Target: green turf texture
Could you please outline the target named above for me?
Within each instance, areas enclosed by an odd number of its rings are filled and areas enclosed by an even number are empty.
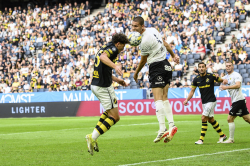
[[[91,133],[100,117],[74,117],[52,118],[14,118],[0,119],[0,166],[9,165],[18,166],[25,165],[70,166],[83,166],[98,166],[106,165],[109,166],[138,163],[142,163],[138,165],[148,165],[152,166],[159,165],[209,165],[246,165],[250,165],[249,155],[250,155],[250,125],[241,118],[236,118],[235,123],[236,127],[234,144],[217,144],[219,136],[209,123],[208,128],[203,145],[196,145],[193,143],[199,139],[201,128],[201,115],[175,115],[174,117],[176,126],[178,127],[178,131],[171,142],[166,144],[162,141],[158,143],[153,143],[159,128],[158,122],[156,116],[123,116],[120,121],[107,132],[98,138],[100,152],[95,152],[93,156],[88,153],[85,135]],[[215,118],[219,123],[224,133],[229,136],[227,120],[227,114],[222,115],[216,115]],[[225,153],[213,154],[212,153],[228,151]],[[201,155],[194,157],[187,156]],[[249,150],[241,150],[248,148]],[[232,150],[240,150],[232,152]],[[212,155],[202,155],[204,154],[210,154]]]

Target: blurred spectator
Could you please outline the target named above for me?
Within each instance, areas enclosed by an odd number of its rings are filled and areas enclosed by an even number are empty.
[[[182,85],[185,85],[190,86],[191,84],[191,83],[188,79],[187,81],[187,77],[184,77],[184,82],[183,80]]]
[[[242,62],[237,53],[236,52],[234,60],[234,64],[238,65],[241,64],[242,64]]]
[[[177,78],[176,81],[174,85],[178,88],[182,86],[182,85]]]
[[[199,75],[199,72],[196,66],[194,66],[193,75]]]
[[[186,75],[186,71],[189,69],[189,65],[186,59],[184,59],[184,61],[182,65],[182,68],[184,73],[182,74]]]
[[[217,73],[218,71],[219,70],[223,68],[223,65],[220,63],[218,58],[217,57],[215,64],[214,62],[213,71]]]
[[[201,60],[203,60],[206,54],[206,48],[202,45],[204,44],[200,43],[198,48],[196,52],[197,54],[198,52],[201,56]]]
[[[177,70],[177,75],[179,78],[180,81],[182,74],[182,66],[179,62],[179,64],[176,64],[174,69],[175,69],[176,72]]]

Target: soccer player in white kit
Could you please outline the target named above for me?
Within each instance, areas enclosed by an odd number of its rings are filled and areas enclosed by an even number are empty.
[[[179,57],[173,53],[171,48],[162,38],[161,34],[154,28],[145,28],[144,23],[144,19],[141,17],[134,17],[132,24],[132,31],[137,31],[142,35],[142,39],[141,43],[139,47],[141,51],[141,59],[139,64],[134,74],[134,78],[137,83],[138,74],[145,64],[147,62],[149,66],[149,81],[153,92],[156,109],[156,114],[159,124],[160,129],[156,138],[154,141],[156,143],[160,141],[160,140],[164,138],[164,142],[166,143],[172,140],[173,136],[177,132],[177,128],[174,124],[172,109],[168,99],[168,90],[170,82],[172,78],[172,69],[170,64],[166,58],[167,50],[171,55],[173,59],[174,57],[175,62],[179,62]],[[169,131],[166,130],[165,121],[165,115],[167,119],[169,124]]]
[[[244,120],[250,124],[250,117],[249,112],[246,106],[246,100],[242,92],[241,86],[242,80],[242,79],[241,75],[233,70],[234,68],[233,64],[231,61],[227,61],[226,64],[226,71],[229,73],[222,78],[225,79],[226,79],[220,87],[221,90],[228,90],[229,93],[231,97],[232,102],[231,109],[228,116],[227,120],[229,125],[229,139],[223,142],[224,143],[234,143],[234,134],[235,128],[234,119],[238,116],[242,117]]]

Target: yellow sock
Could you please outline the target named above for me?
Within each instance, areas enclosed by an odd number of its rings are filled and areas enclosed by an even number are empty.
[[[202,122],[202,128],[201,133],[200,140],[204,141],[204,139],[208,126],[207,127],[207,122]]]
[[[101,136],[103,134],[111,128],[109,127],[111,127],[116,123],[114,118],[110,117],[106,118],[105,120],[102,124],[101,126],[96,129],[99,133]]]
[[[105,111],[101,116],[95,128],[97,129],[99,127],[103,124],[104,120],[108,117],[108,113]]]
[[[225,136],[224,135],[224,134],[220,127],[218,122],[216,120],[212,123],[211,123],[213,127],[220,136],[221,137]]]

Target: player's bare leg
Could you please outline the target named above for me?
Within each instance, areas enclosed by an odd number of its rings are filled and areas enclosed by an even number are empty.
[[[166,131],[165,121],[165,117],[163,101],[162,102],[163,98],[163,89],[162,87],[158,87],[156,88],[152,88],[152,90],[154,97],[155,104],[156,110],[156,114],[159,124],[159,128],[160,128],[157,136],[155,140],[153,141],[156,143],[160,141],[160,140],[168,135],[168,131]]]
[[[178,130],[174,123],[173,114],[171,106],[168,99],[168,94],[169,84],[167,84],[163,89],[163,101],[164,109],[164,113],[168,121],[169,127],[169,134],[165,137],[164,142],[166,143],[172,140],[173,138],[173,137],[177,131]]]
[[[223,142],[224,143],[234,143],[234,139],[235,125],[234,121],[237,116],[234,116],[228,115],[227,122],[228,120],[229,130],[229,139]]]
[[[243,118],[243,119],[250,124],[250,115],[248,114],[241,117]]]
[[[230,135],[229,139],[223,142],[224,143],[234,143],[234,134],[235,128],[234,119],[237,117],[235,116],[228,115],[228,119],[227,117],[229,128],[229,135]],[[243,119],[250,124],[250,115],[248,114],[241,117],[243,118]]]

